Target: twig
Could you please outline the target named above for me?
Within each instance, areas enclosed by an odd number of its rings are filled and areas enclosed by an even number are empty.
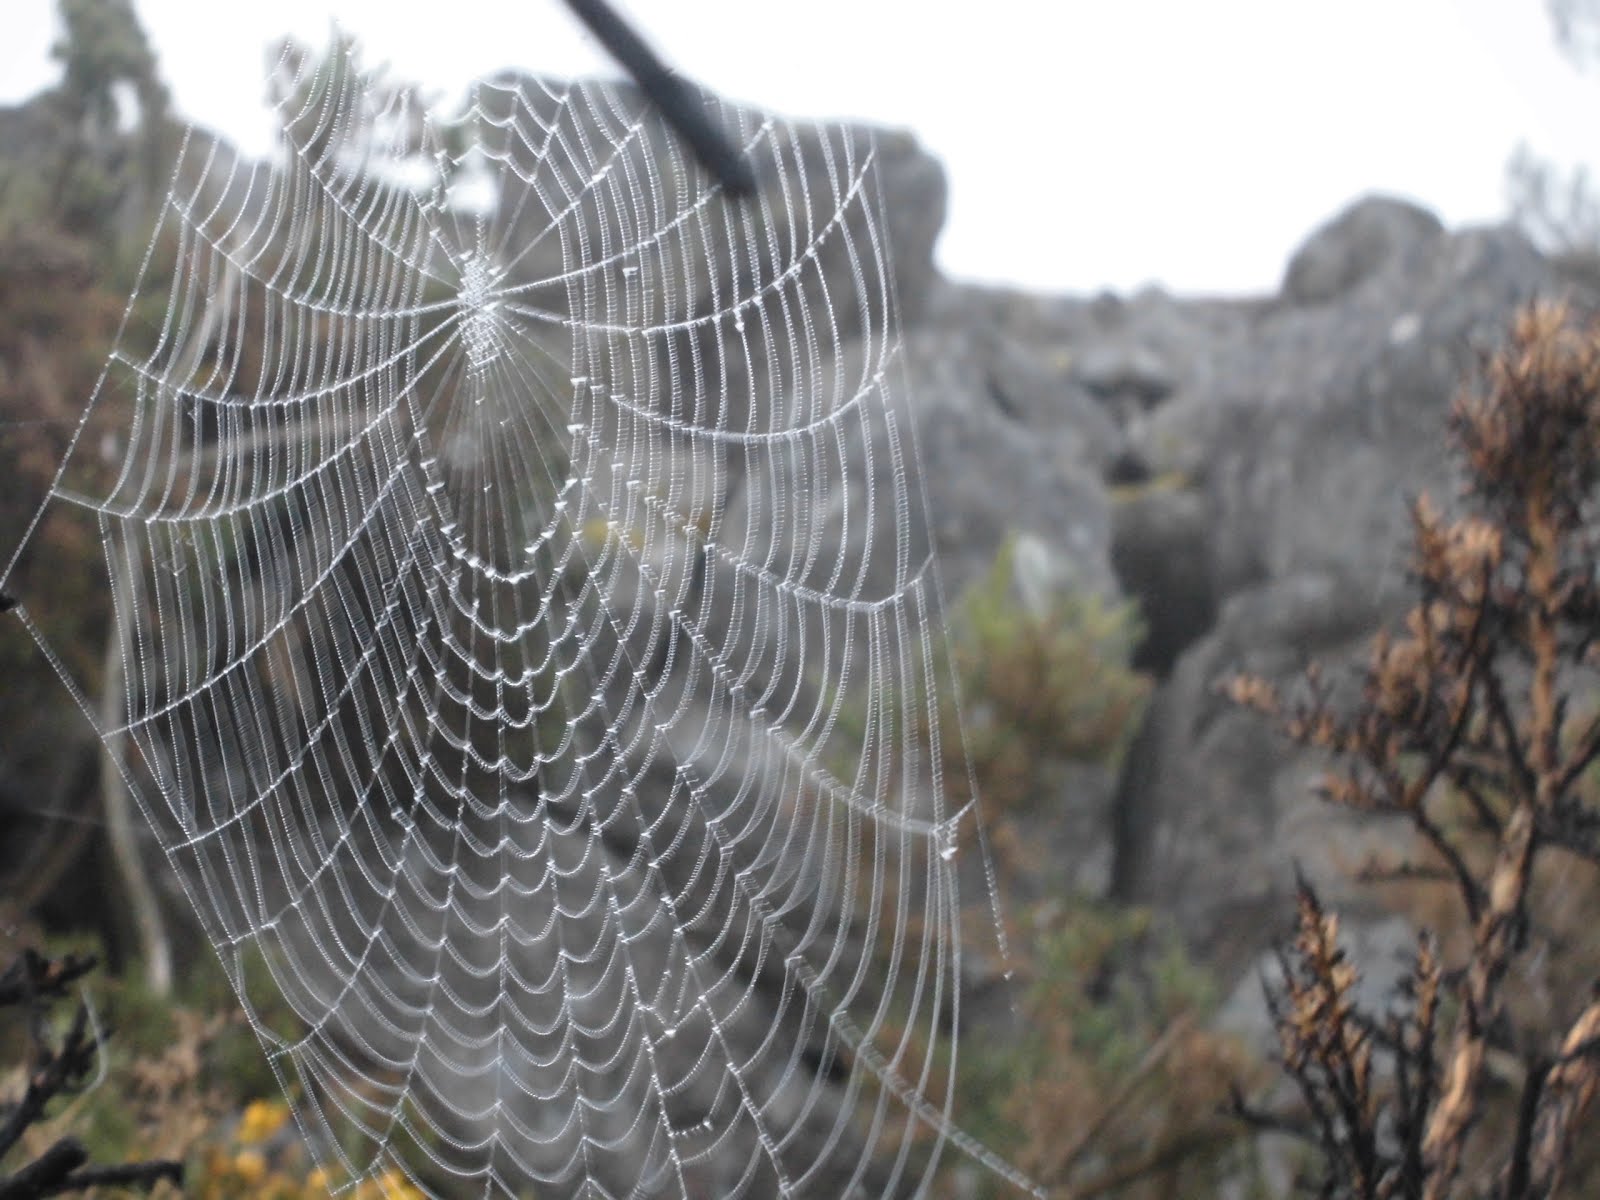
[[[88,1152],[79,1140],[70,1137],[58,1140],[36,1159],[9,1178],[0,1180],[0,1200],[31,1200],[60,1193],[59,1185],[65,1182],[72,1172],[88,1160]]]
[[[22,1097],[6,1111],[0,1130],[0,1159],[19,1143],[24,1133],[42,1119],[49,1104],[58,1094],[80,1088],[100,1057],[101,1039],[87,1004],[81,1002],[60,1046],[51,1046],[45,1008],[65,995],[67,988],[96,965],[92,956],[51,960],[27,949],[0,978],[0,1005],[26,1008],[34,1047]],[[0,1175],[0,1200],[35,1200],[88,1190],[101,1185],[150,1187],[163,1179],[182,1185],[183,1164],[169,1159],[85,1169],[89,1153],[78,1139],[65,1136],[11,1175]]]
[[[1574,1130],[1594,1097],[1600,1081],[1600,997],[1596,997],[1575,1021],[1564,1042],[1561,1056],[1546,1075],[1532,1140],[1530,1195],[1546,1196],[1553,1194],[1559,1186],[1564,1167],[1569,1157]]]
[[[96,957],[70,955],[58,960],[48,959],[28,948],[0,977],[0,1007],[13,1006],[41,999],[53,999],[63,997],[67,987],[94,969],[97,964]]]
[[[59,1050],[40,1047],[40,1065],[30,1073],[22,1098],[0,1126],[0,1157],[18,1142],[25,1130],[41,1118],[49,1101],[59,1093],[87,1075],[93,1065],[97,1047],[87,1034],[88,1009],[81,1005]]]
[[[80,1169],[88,1159],[88,1152],[78,1139],[67,1137],[57,1141],[38,1158],[10,1178],[0,1180],[0,1200],[39,1200],[104,1186],[152,1188],[158,1182],[165,1181],[181,1186],[184,1172],[183,1163],[170,1160],[159,1160],[119,1166]]]
[[[695,87],[664,64],[657,55],[606,0],[566,0],[570,8],[627,71],[703,165],[732,196],[748,196],[756,190],[756,180],[749,161],[732,144],[723,130],[708,116],[704,100]]]

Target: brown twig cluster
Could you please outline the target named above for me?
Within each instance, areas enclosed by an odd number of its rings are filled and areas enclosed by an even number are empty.
[[[32,1050],[21,1097],[0,1109],[0,1161],[17,1145],[29,1128],[43,1119],[52,1100],[80,1089],[94,1073],[101,1045],[91,1028],[89,1008],[81,1002],[64,1036],[53,1038],[48,1010],[66,995],[67,989],[96,966],[93,957],[46,958],[30,950],[24,953],[0,978],[0,1006],[22,1009]],[[184,1174],[181,1162],[155,1161],[107,1167],[87,1167],[89,1152],[78,1139],[68,1136],[56,1140],[36,1157],[9,1173],[0,1174],[0,1200],[41,1200],[45,1197],[82,1193],[98,1186],[149,1187],[164,1179],[180,1185]]]
[[[1383,1019],[1361,1013],[1351,999],[1357,971],[1338,944],[1338,921],[1302,883],[1295,939],[1282,954],[1283,979],[1270,995],[1286,1072],[1298,1086],[1306,1115],[1292,1122],[1235,1104],[1248,1119],[1297,1128],[1322,1149],[1321,1195],[1342,1197],[1551,1196],[1559,1190],[1600,1077],[1600,992],[1558,995],[1534,1021],[1513,1002],[1514,993],[1560,946],[1542,930],[1540,866],[1560,859],[1569,887],[1592,886],[1600,857],[1600,802],[1592,769],[1600,758],[1600,567],[1596,534],[1600,455],[1600,326],[1579,326],[1562,306],[1537,305],[1519,314],[1506,345],[1453,405],[1449,431],[1465,472],[1461,516],[1446,517],[1425,495],[1414,504],[1414,578],[1419,597],[1400,630],[1376,638],[1357,704],[1340,706],[1316,670],[1291,698],[1258,676],[1231,680],[1230,697],[1271,717],[1298,743],[1333,753],[1335,765],[1320,789],[1328,801],[1360,811],[1402,817],[1415,833],[1421,857],[1383,864],[1363,877],[1444,883],[1458,913],[1459,937],[1424,935],[1400,1005]]]

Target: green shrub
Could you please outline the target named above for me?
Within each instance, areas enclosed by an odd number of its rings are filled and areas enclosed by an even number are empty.
[[[1092,593],[1071,593],[1054,598],[1043,613],[1028,608],[1016,593],[1013,542],[1005,543],[990,570],[966,592],[951,621],[950,671],[960,692],[960,713],[952,696],[944,697],[942,744],[947,758],[945,776],[961,803],[969,764],[987,817],[995,821],[1034,803],[1041,792],[1040,769],[1051,760],[1097,764],[1115,769],[1133,737],[1150,690],[1150,680],[1132,669],[1129,663],[1140,636],[1140,623],[1134,603],[1113,604]]]
[[[1019,1007],[1020,1038],[972,1038],[960,1061],[960,1088],[972,1130],[1053,1192],[1129,1197],[1198,1197],[1218,1194],[1224,1181],[1246,1181],[1242,1132],[1223,1114],[1230,1080],[1252,1077],[1258,1069],[1240,1043],[1205,1028],[1217,998],[1211,976],[1188,958],[1176,936],[1146,911],[1075,901],[1033,914],[1037,936],[1018,950],[1028,984]]]

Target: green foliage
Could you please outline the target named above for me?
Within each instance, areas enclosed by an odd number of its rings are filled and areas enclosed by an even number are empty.
[[[116,91],[119,85],[130,85],[140,104],[143,121],[166,114],[167,92],[159,77],[155,56],[128,0],[58,0],[58,11],[65,35],[51,50],[64,67],[62,90],[71,112],[109,132],[118,122]]]
[[[1043,612],[1028,607],[1016,592],[1013,541],[1006,540],[989,571],[966,591],[951,617],[949,638],[936,653],[931,675],[941,683],[937,731],[931,727],[921,706],[911,706],[924,746],[938,745],[948,799],[958,806],[970,799],[968,782],[975,783],[987,819],[998,822],[1032,807],[1045,791],[1043,772],[1052,760],[1092,764],[1115,770],[1135,733],[1152,683],[1129,664],[1142,632],[1134,603],[1113,604],[1095,595],[1076,593],[1053,596]],[[849,695],[838,703],[832,738],[834,772],[852,778],[869,729],[869,698]]]
[[[1215,1005],[1216,989],[1210,974],[1190,960],[1175,935],[1148,912],[1077,901],[1034,912],[1037,937],[1022,953],[1031,957],[1030,982],[1019,1013],[1019,1037],[975,1037],[966,1044],[960,1065],[962,1094],[972,1130],[1051,1188],[1127,1197],[1205,1196],[1217,1194],[1223,1180],[1241,1181],[1240,1133],[1220,1115],[1228,1083],[1255,1070],[1242,1046],[1203,1027]]]
[[[166,93],[144,34],[127,0],[59,0],[63,37],[53,50],[65,70],[60,87],[30,103],[18,137],[0,155],[0,393],[0,562],[28,528],[55,476],[103,368],[122,316],[127,279],[119,277],[120,246],[113,214],[130,194],[152,182],[148,159],[160,152],[167,130]],[[67,671],[91,692],[100,674],[109,606],[96,570],[101,536],[91,516],[57,507],[29,537],[29,549],[9,583],[53,646],[62,647]],[[57,707],[65,701],[17,621],[0,625],[0,667],[9,682],[0,709],[24,760],[35,743],[64,758]],[[83,484],[105,430],[95,425],[78,438],[77,483]],[[139,102],[139,125],[129,132],[118,129],[117,97],[126,87]]]
[[[1177,938],[1147,911],[1118,909],[1074,899],[1036,905],[1012,940],[1022,976],[1030,978],[1014,1036],[969,1038],[962,1045],[958,1079],[964,1123],[973,1133],[1054,1189],[1101,1188],[1106,1195],[1141,1197],[1214,1195],[1224,1177],[1240,1179],[1239,1133],[1218,1115],[1230,1081],[1255,1070],[1243,1048],[1203,1029],[1217,997],[1213,979],[1189,959]],[[959,789],[969,761],[1000,852],[1012,841],[1006,826],[1034,809],[1044,791],[1041,770],[1050,759],[1117,767],[1135,732],[1152,685],[1129,664],[1142,632],[1135,607],[1080,593],[1060,595],[1031,608],[1018,593],[1014,543],[1006,542],[989,571],[965,593],[951,621],[951,647],[943,669],[959,687],[964,719],[959,725],[953,703],[942,713],[947,779]]]
[[[1055,597],[1043,612],[1029,609],[1016,594],[1013,542],[1006,542],[989,572],[967,592],[953,622],[952,666],[965,710],[964,728],[947,712],[944,728],[961,732],[985,806],[998,815],[1030,801],[1038,792],[1038,770],[1049,757],[1116,767],[1134,734],[1150,688],[1149,680],[1128,665],[1141,632],[1134,604],[1112,604],[1093,594],[1076,593]],[[946,777],[956,781],[966,779],[965,763],[954,762]],[[959,754],[961,739],[949,736],[944,742]]]
[[[1127,666],[1141,632],[1134,604],[1110,604],[1095,594],[1075,593],[1054,598],[1046,612],[1033,612],[1016,597],[1013,542],[1001,548],[992,570],[969,591],[955,622],[955,664],[964,695],[973,707],[987,706],[993,714],[987,725],[1027,742],[1032,749],[1079,761],[1114,763],[1125,749],[1149,690],[1149,682]]]
[[[97,1082],[67,1103],[53,1107],[25,1145],[35,1151],[67,1132],[81,1140],[96,1163],[155,1157],[188,1160],[186,1195],[205,1200],[226,1200],[245,1195],[270,1200],[313,1200],[328,1193],[328,1177],[317,1171],[290,1118],[280,1087],[218,961],[206,950],[183,972],[177,996],[158,996],[144,984],[144,973],[135,962],[120,976],[95,971],[79,983],[101,1037]],[[354,1195],[399,1200],[421,1195],[397,1174],[362,1184]],[[299,1032],[299,1021],[283,1004],[255,1012],[255,1019],[281,1037]],[[277,994],[264,989],[269,966],[259,952],[249,952],[236,963],[256,994]],[[24,1031],[0,1026],[0,1053],[8,1063],[19,1061],[27,1046]],[[93,948],[87,938],[71,936],[47,940],[49,957],[80,956]],[[160,1188],[156,1194],[173,1197],[171,1189]]]
[[[1050,1186],[1106,1185],[1105,1195],[1145,1198],[1217,1194],[1220,1179],[1240,1180],[1239,1131],[1219,1116],[1228,1083],[1255,1069],[1243,1048],[1202,1028],[1217,996],[1212,978],[1188,958],[1176,937],[1145,910],[1129,911],[1073,899],[1040,903],[1013,928],[1012,948],[1020,977],[1031,980],[1011,1029],[968,1031],[958,1048],[956,1109],[964,1129]],[[1057,596],[1041,609],[1027,606],[1017,591],[1014,545],[1008,540],[985,575],[969,588],[952,614],[949,647],[933,667],[938,677],[955,683],[961,706],[947,687],[939,717],[945,781],[958,794],[973,772],[998,854],[1014,839],[1006,831],[1021,817],[1037,818],[1044,763],[1053,758],[1115,768],[1135,732],[1151,683],[1129,665],[1141,632],[1135,607],[1079,593]],[[856,745],[866,728],[866,705],[848,701],[839,707],[843,743]],[[1008,1194],[998,1182],[979,1178],[959,1185],[973,1195]],[[935,1055],[940,1073],[950,1068],[948,1046]],[[886,1039],[892,1044],[904,1031],[891,1021]]]
[[[0,362],[7,367],[0,375],[0,527],[8,536],[0,544],[6,556],[34,516],[67,449],[83,401],[93,387],[113,335],[120,306],[97,281],[87,246],[44,225],[34,225],[0,233]],[[93,576],[99,536],[92,521],[75,512],[58,511],[48,515],[12,584],[55,644],[66,648],[67,666],[79,679],[96,679],[103,650],[107,604]],[[37,661],[30,642],[14,620],[0,628],[0,668],[6,672],[8,686],[0,704],[0,714],[26,726],[46,696],[55,696],[56,685]]]
[[[165,168],[176,129],[168,119],[169,98],[151,48],[129,0],[57,0],[64,35],[51,51],[64,68],[60,86],[34,105],[37,117],[56,125],[48,144],[27,167],[29,174],[43,181],[51,219],[73,232],[112,246],[119,240],[115,217],[128,197],[152,199]],[[123,110],[125,99],[136,103],[137,111]]]

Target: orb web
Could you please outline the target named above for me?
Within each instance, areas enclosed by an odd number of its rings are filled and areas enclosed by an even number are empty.
[[[976,814],[946,802],[941,773],[942,622],[911,421],[901,394],[895,300],[870,135],[851,128],[801,125],[708,100],[755,166],[760,191],[744,203],[722,197],[629,87],[509,76],[477,86],[461,116],[441,121],[358,70],[346,46],[287,80],[279,161],[248,165],[198,134],[186,141],[123,333],[48,500],[96,523],[122,652],[120,719],[102,727],[336,1190],[401,1173],[432,1195],[904,1195],[923,1191],[952,1143],[1015,1185],[1027,1182],[958,1129],[951,1116],[961,978],[959,843]]]

